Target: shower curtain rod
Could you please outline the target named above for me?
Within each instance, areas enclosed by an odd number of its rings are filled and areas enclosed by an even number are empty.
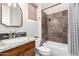
[[[43,11],[50,8],[54,7],[61,4],[62,3],[58,3],[58,4],[53,5],[42,10]]]

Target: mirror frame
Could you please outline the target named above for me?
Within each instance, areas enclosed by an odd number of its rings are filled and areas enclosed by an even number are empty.
[[[7,27],[19,27],[23,26],[23,12],[21,8],[17,2],[16,4],[20,7],[21,13],[22,11],[21,18],[21,25],[17,26],[16,25],[14,26],[9,26],[5,24],[2,23],[2,4],[4,3],[1,3],[1,24]]]

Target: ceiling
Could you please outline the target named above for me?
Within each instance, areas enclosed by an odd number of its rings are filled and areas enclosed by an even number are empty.
[[[41,6],[42,10],[43,9],[47,8],[56,4],[59,4],[57,3],[41,3],[42,8]]]
[[[54,3],[41,3],[41,7],[43,11],[44,12],[48,15],[52,14],[66,10],[68,10],[68,3],[60,3],[62,4]],[[54,6],[52,7],[49,6]],[[57,6],[57,4],[58,4],[58,5]],[[56,5],[56,6],[55,7],[55,5]]]

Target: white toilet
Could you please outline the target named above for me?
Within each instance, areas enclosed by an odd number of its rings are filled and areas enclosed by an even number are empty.
[[[40,39],[36,40],[36,48],[39,54],[43,56],[51,56],[51,50],[47,47],[43,45],[44,46],[40,46],[41,41],[39,40]],[[43,44],[44,44],[44,43],[43,42]]]

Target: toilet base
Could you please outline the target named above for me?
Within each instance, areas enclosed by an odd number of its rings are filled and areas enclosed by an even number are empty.
[[[45,46],[42,46],[37,48],[37,53],[41,56],[51,56],[51,52],[50,49]],[[44,48],[48,50],[47,51],[45,50],[44,49]]]
[[[43,54],[39,53],[40,56],[51,56],[51,54]]]

